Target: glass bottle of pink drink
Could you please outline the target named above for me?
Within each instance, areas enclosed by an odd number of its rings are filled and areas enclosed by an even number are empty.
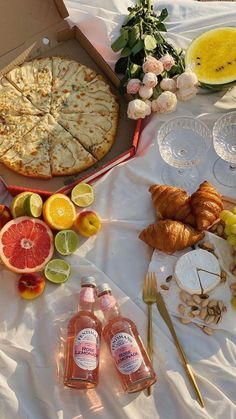
[[[93,388],[98,384],[99,368],[99,361],[100,343],[102,328],[101,321],[93,314],[96,296],[96,283],[93,277],[88,276],[81,279],[81,289],[79,299],[79,311],[69,320],[66,346],[64,378],[64,385],[78,389],[89,389]]]
[[[124,389],[127,393],[132,393],[140,391],[148,387],[156,382],[156,375],[144,347],[134,322],[127,318],[122,316],[117,303],[114,297],[111,293],[111,289],[108,284],[105,283],[97,286],[97,294],[99,301],[100,307],[103,312],[105,319],[105,325],[102,334],[109,348]]]

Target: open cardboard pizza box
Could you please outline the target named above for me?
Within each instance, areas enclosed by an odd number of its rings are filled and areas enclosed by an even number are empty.
[[[18,64],[38,56],[49,56],[58,55],[71,58],[93,69],[98,73],[103,75],[111,86],[113,92],[117,94],[120,105],[120,114],[116,138],[113,146],[109,153],[98,163],[82,173],[73,176],[55,177],[49,180],[31,179],[8,170],[4,165],[0,164],[0,175],[13,195],[25,190],[30,190],[42,192],[46,195],[58,191],[68,192],[76,183],[82,181],[91,182],[99,177],[115,165],[128,159],[134,155],[137,147],[141,125],[140,121],[137,123],[127,118],[127,101],[118,94],[119,79],[95,48],[77,27],[71,28],[65,18],[69,15],[62,0],[11,0],[10,4],[6,1],[1,5],[0,24],[0,74],[4,74]]]

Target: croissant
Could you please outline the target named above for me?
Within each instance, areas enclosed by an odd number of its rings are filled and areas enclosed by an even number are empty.
[[[193,194],[190,198],[190,202],[193,214],[194,214],[196,221],[197,228],[201,231],[208,228],[219,216],[220,213],[223,209],[223,203],[220,195],[210,182],[204,181],[199,187],[197,191],[193,193]]]
[[[194,217],[191,211],[190,198],[185,190],[173,186],[165,185],[152,185],[149,189],[156,212],[158,217],[164,219],[169,219],[178,220],[186,223],[191,225],[195,225]]]
[[[204,237],[204,233],[198,231],[191,227],[186,225],[179,221],[167,220],[160,220],[141,231],[139,238],[152,247],[166,253],[171,254],[176,251],[184,249],[195,244]]]

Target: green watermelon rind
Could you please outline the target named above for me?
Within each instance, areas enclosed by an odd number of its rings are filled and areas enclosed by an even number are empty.
[[[230,88],[234,87],[236,84],[236,80],[234,81],[229,83],[221,84],[209,84],[201,82],[200,83],[200,87],[207,89],[213,90],[215,91],[228,90]]]

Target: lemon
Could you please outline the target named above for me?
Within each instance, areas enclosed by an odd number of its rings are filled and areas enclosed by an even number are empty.
[[[52,259],[52,260],[48,262],[45,268],[44,273],[46,278],[50,281],[57,284],[66,282],[68,279],[70,275],[70,265],[65,261],[61,259]]]
[[[75,207],[73,203],[68,196],[60,193],[56,193],[49,197],[46,201],[43,206],[43,216],[46,223],[53,229],[59,230],[63,230],[70,229],[72,226],[76,217],[76,212]]]
[[[68,255],[75,252],[78,246],[78,237],[76,233],[72,230],[64,230],[58,232],[55,237],[55,245],[56,249],[60,254],[64,255]]]
[[[27,197],[28,197],[33,194],[31,193],[33,192],[25,191],[27,192],[23,192],[15,196],[11,204],[10,208],[13,218],[16,218],[21,216],[26,215],[25,209],[24,207],[24,203]]]
[[[92,186],[86,183],[78,183],[72,190],[71,195],[71,199],[77,206],[82,207],[86,207],[92,204],[94,200],[94,192]]]
[[[26,197],[24,201],[23,207],[24,207],[25,214],[36,218],[40,217],[42,213],[43,206],[43,202],[41,196],[35,193],[32,193],[32,194]]]

